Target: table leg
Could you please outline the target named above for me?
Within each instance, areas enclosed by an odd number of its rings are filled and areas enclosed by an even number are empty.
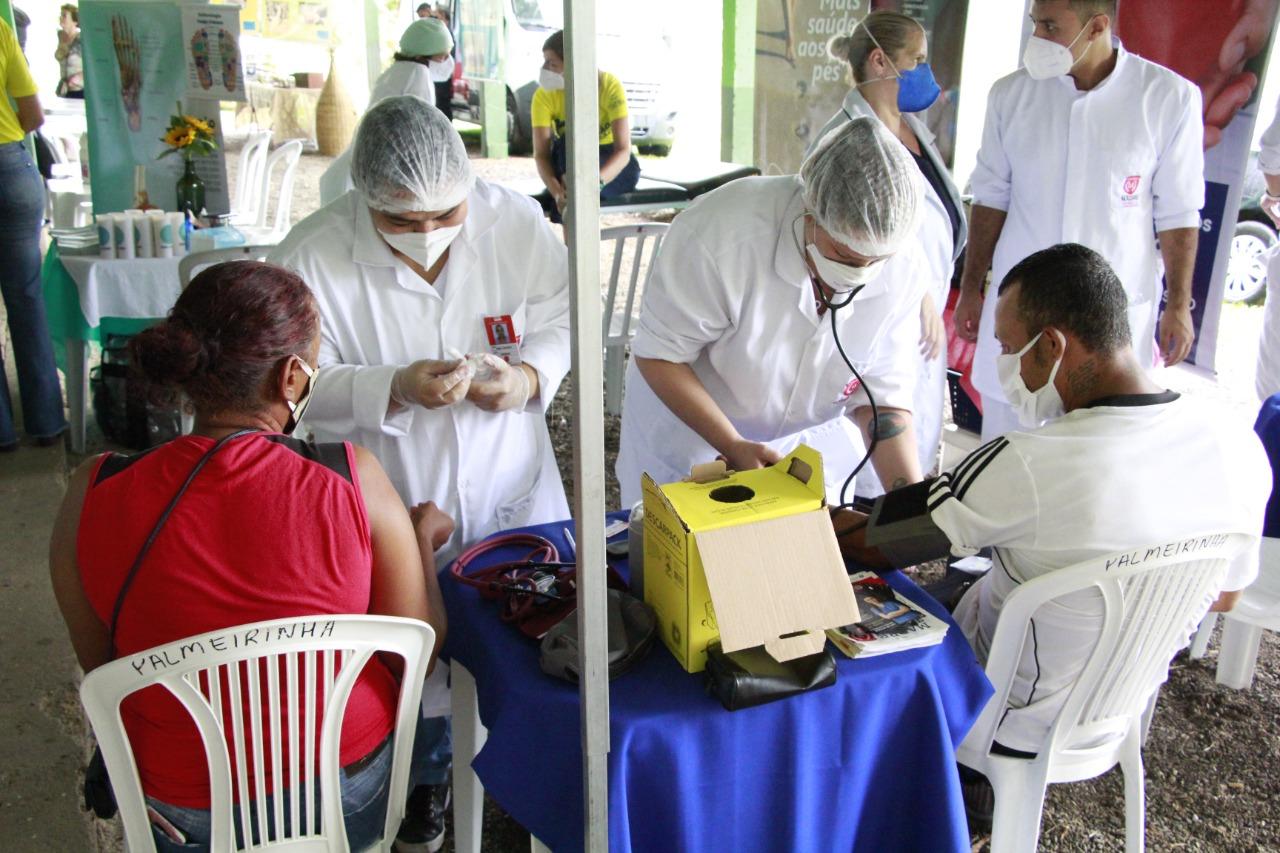
[[[458,853],[479,853],[482,830],[483,786],[471,767],[472,761],[484,744],[488,733],[479,720],[475,678],[457,660],[450,662],[453,741],[454,850]]]
[[[70,446],[74,453],[83,454],[86,446],[88,390],[88,345],[86,341],[72,337],[65,338],[67,357],[67,393],[70,412]]]

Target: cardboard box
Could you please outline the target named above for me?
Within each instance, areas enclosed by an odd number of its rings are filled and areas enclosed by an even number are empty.
[[[644,517],[644,598],[656,610],[662,639],[687,672],[704,670],[707,645],[718,638],[728,652],[762,645],[779,662],[821,651],[826,630],[854,622],[858,611],[825,505],[825,492],[820,453],[804,445],[770,468],[734,473],[726,472],[723,463],[697,467],[688,481],[661,485],[648,476],[643,477]]]
[[[295,72],[292,76],[296,88],[322,88],[324,84],[325,74],[318,72]]]

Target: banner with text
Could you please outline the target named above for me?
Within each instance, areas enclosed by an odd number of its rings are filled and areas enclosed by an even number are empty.
[[[830,57],[827,44],[833,37],[849,33],[871,11],[883,9],[902,12],[922,22],[927,34],[930,64],[944,94],[924,115],[926,124],[937,134],[937,144],[946,162],[952,162],[964,35],[969,0],[759,0],[757,14],[755,107],[756,123],[756,164],[767,174],[796,173],[811,140],[840,108],[852,84],[847,63]]]

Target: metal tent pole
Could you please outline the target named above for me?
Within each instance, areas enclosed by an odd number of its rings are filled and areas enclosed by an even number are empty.
[[[574,464],[574,516],[577,533],[579,658],[581,719],[584,784],[584,848],[591,853],[608,850],[607,762],[609,747],[609,699],[607,675],[607,618],[604,521],[605,495],[602,318],[599,276],[599,190],[598,85],[596,58],[596,5],[594,0],[565,0],[566,90],[568,137],[568,208],[566,220],[570,261],[573,392],[575,423]]]

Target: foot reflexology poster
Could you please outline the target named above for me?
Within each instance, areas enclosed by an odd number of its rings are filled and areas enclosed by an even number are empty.
[[[197,172],[205,184],[206,209],[211,213],[230,212],[218,100],[243,98],[244,83],[235,36],[239,31],[237,7],[181,6],[173,0],[82,0],[79,7],[85,71],[86,115],[89,133],[91,189],[95,213],[116,212],[136,206],[136,166],[145,167],[145,185],[151,204],[170,211],[176,207],[175,186],[184,166],[181,157],[158,158],[167,149],[162,139],[180,102],[185,113],[217,123],[218,152],[195,160]],[[200,25],[188,36],[183,15],[214,10],[215,27]],[[224,28],[233,38],[219,40]],[[193,50],[193,38],[197,39],[200,57]],[[199,29],[207,29],[201,42]]]

